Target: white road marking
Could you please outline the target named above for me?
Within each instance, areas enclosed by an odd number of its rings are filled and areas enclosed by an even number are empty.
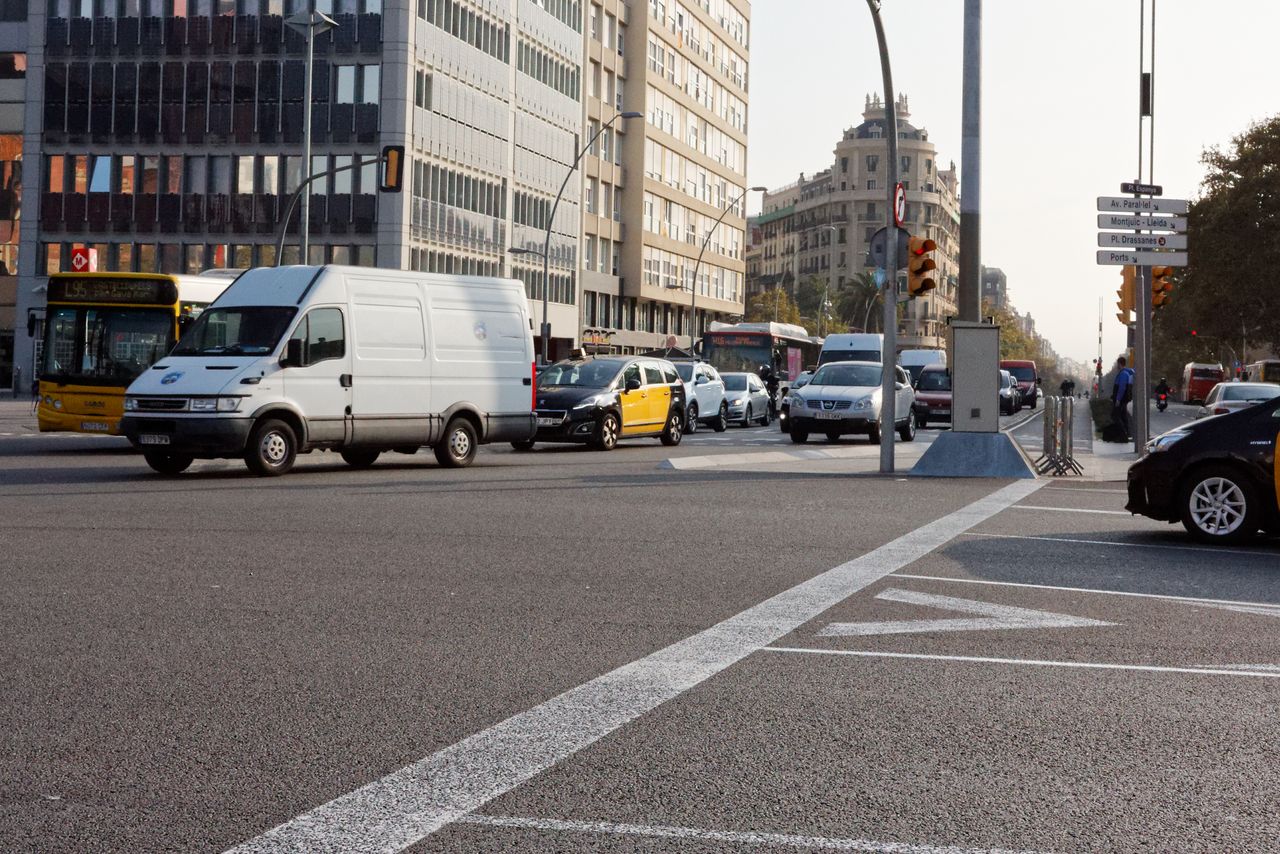
[[[1127,490],[1119,489],[1103,489],[1091,488],[1086,486],[1076,487],[1054,486],[1049,486],[1044,489],[1051,491],[1069,492],[1079,494],[1109,494],[1128,495]]]
[[[607,822],[589,822],[530,817],[470,815],[459,819],[459,823],[495,827],[597,834],[628,835],[746,845],[819,850],[866,852],[873,854],[1035,854],[1027,851],[1017,852],[1002,849],[923,845],[775,833],[720,831],[670,825],[642,825]]]
[[[1204,675],[1245,676],[1280,678],[1280,669],[1248,670],[1246,665],[1216,665],[1212,667],[1190,667],[1026,659],[873,651],[780,647],[769,646],[763,651],[785,653],[892,658],[917,660],[1055,667],[1075,669],[1092,669]]]
[[[1038,589],[1069,592],[1110,595],[1139,598],[1146,598],[1220,607],[1251,613],[1258,612],[1275,612],[1280,616],[1280,604],[1259,603],[1158,594],[1026,583],[1008,582],[980,579],[955,578],[902,573],[895,573],[892,577],[945,582]]]
[[[792,450],[755,452],[734,454],[722,454],[699,456],[673,457],[665,461],[664,465],[677,470],[688,470],[736,465],[781,463],[809,459],[853,459],[870,457],[879,454],[878,446],[865,445],[861,446],[820,448],[801,448]]]
[[[678,696],[784,636],[870,584],[922,558],[970,528],[989,519],[1035,492],[1045,481],[1023,480],[1012,484],[867,553],[794,586],[707,629],[585,683],[301,815],[229,850],[238,854],[262,854],[266,852],[391,852],[401,850],[500,796],[649,711]]]
[[[1081,513],[1130,516],[1134,515],[1127,511],[1102,510],[1083,508],[1070,508],[1046,506],[1034,505],[1016,505],[1011,509],[1059,512],[1074,513]]]
[[[931,632],[1113,626],[1109,622],[1039,610],[897,589],[887,589],[876,595],[876,599],[906,603],[947,610],[984,615],[980,618],[848,623],[830,623],[817,633],[822,636],[863,636]]]
[[[1280,617],[1280,608],[1272,605],[1248,605],[1206,602],[1205,606],[1231,611],[1248,614],[1268,616],[1276,617]]]
[[[1244,549],[1236,549],[1221,547],[1205,547],[1095,540],[1087,539],[1034,535],[1015,535],[978,532],[965,532],[962,536],[999,539],[1031,540],[1077,544],[1157,549],[1196,552],[1217,555],[1232,554],[1259,557],[1266,557],[1274,560],[1277,555],[1273,552]]]

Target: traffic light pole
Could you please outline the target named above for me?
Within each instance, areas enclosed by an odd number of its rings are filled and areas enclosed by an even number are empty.
[[[896,366],[898,238],[895,210],[898,179],[898,133],[891,70],[885,34],[880,15],[880,0],[867,0],[874,24],[882,69],[888,150],[887,221],[885,260],[887,276],[883,286],[884,311],[880,427],[880,473],[894,473],[895,452],[896,392]]]

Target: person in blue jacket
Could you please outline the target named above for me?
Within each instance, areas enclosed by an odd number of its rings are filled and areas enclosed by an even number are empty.
[[[1127,440],[1132,439],[1128,407],[1133,398],[1133,391],[1134,371],[1127,366],[1127,359],[1123,356],[1119,356],[1116,363],[1118,371],[1113,387],[1112,398],[1112,420],[1122,428]]]

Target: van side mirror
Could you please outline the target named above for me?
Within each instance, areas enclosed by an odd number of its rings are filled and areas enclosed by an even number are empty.
[[[303,365],[303,341],[299,338],[290,338],[286,345],[285,357],[281,361],[282,367],[299,367]]]
[[[1042,379],[1038,376],[1035,381],[1036,385],[1040,385],[1042,383]]]
[[[625,391],[629,392],[639,390],[641,387],[641,382],[637,379],[633,378],[627,380],[625,384]]]

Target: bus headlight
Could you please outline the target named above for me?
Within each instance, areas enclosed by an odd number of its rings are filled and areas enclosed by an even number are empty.
[[[52,405],[55,410],[61,410],[63,405],[61,399],[55,399]]]

